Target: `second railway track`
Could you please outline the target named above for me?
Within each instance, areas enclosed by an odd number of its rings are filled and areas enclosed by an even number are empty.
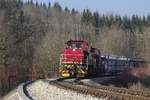
[[[62,79],[58,79],[58,80],[50,82],[50,84],[51,84],[63,89],[67,89],[75,91],[81,93],[85,94],[92,95],[99,98],[104,98],[108,100],[150,100],[150,92],[146,92],[131,90],[123,88],[112,87],[108,86],[101,85],[99,86],[95,86],[87,84],[84,83],[78,80],[74,81],[77,83],[75,85],[74,82],[67,82]]]

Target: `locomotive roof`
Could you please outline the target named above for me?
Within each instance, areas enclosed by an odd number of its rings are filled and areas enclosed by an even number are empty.
[[[65,43],[72,42],[86,42],[87,44],[87,41],[83,40],[70,40]]]

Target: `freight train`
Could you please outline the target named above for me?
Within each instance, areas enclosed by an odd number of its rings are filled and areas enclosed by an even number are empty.
[[[116,74],[124,71],[132,67],[139,66],[144,64],[146,63],[142,60],[133,59],[124,57],[110,56],[102,56],[99,49],[91,47],[89,45],[87,41],[79,40],[70,40],[65,43],[65,48],[60,57],[60,63],[59,72],[62,77],[84,77],[90,75],[90,76],[94,75],[111,74]]]
[[[142,59],[129,58],[122,56],[122,57],[111,55],[111,56],[109,55],[105,56],[107,55],[102,55],[104,56],[101,56],[102,61],[101,65],[103,74],[107,74],[108,76],[108,74],[113,75],[115,75],[119,73],[127,71],[134,68],[145,67],[146,65],[146,61],[145,61]]]

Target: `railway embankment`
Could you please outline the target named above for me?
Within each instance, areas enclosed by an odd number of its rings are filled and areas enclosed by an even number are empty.
[[[90,95],[82,94],[79,93],[74,91],[68,90],[63,89],[56,86],[50,84],[46,81],[47,82],[40,80],[32,84],[27,87],[27,90],[30,95],[31,98],[32,96],[32,99],[37,100],[103,100],[105,99],[101,99]]]
[[[133,89],[129,90],[125,88],[121,88],[120,85],[122,84],[121,81],[125,83],[125,82],[129,83],[130,79],[133,81],[137,82],[138,78],[133,77],[129,76],[126,75],[126,78],[121,76],[119,77],[101,77],[97,78],[81,79],[79,83],[78,82],[76,83],[75,79],[66,79],[62,81],[59,81],[59,84],[55,83],[56,81],[55,82],[56,79],[43,80],[39,80],[32,82],[27,82],[22,84],[17,88],[6,96],[4,100],[62,100],[66,99],[70,100],[86,100],[84,99],[93,100],[106,100],[110,98],[112,100],[116,98],[118,98],[118,100],[129,98],[138,98],[135,100],[149,100],[150,94],[149,92],[146,92],[141,89],[142,90],[138,91],[135,89]],[[84,84],[79,84],[82,83]]]
[[[2,100],[31,100],[31,99],[28,95],[27,91],[26,90],[27,85],[31,84],[33,82],[26,82],[21,84],[17,87],[15,87],[17,88],[13,90],[2,98]]]

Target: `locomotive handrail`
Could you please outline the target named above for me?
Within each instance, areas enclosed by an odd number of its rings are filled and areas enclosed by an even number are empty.
[[[83,60],[81,59],[77,61],[61,61],[63,60],[67,60],[64,58],[60,60],[60,64],[64,63],[68,64],[66,63],[76,63],[83,64],[87,64],[87,59]],[[83,63],[83,61],[86,61],[86,63]]]
[[[64,55],[73,55],[75,54],[61,54],[61,56]],[[76,55],[80,55],[85,56],[82,54],[76,54]]]
[[[81,64],[88,64],[88,59],[87,61],[88,57],[87,58],[87,59],[78,58],[78,60],[76,61],[66,61],[68,58],[65,56],[70,56],[70,55],[74,56],[74,54],[61,54],[60,57],[60,65],[63,64],[67,63],[66,64],[70,63]],[[83,57],[85,55],[80,54],[76,54],[75,58],[76,57],[79,57],[77,56]],[[75,59],[69,58],[73,60]],[[63,60],[64,60],[64,61],[63,62]],[[84,62],[86,63],[83,63]]]

